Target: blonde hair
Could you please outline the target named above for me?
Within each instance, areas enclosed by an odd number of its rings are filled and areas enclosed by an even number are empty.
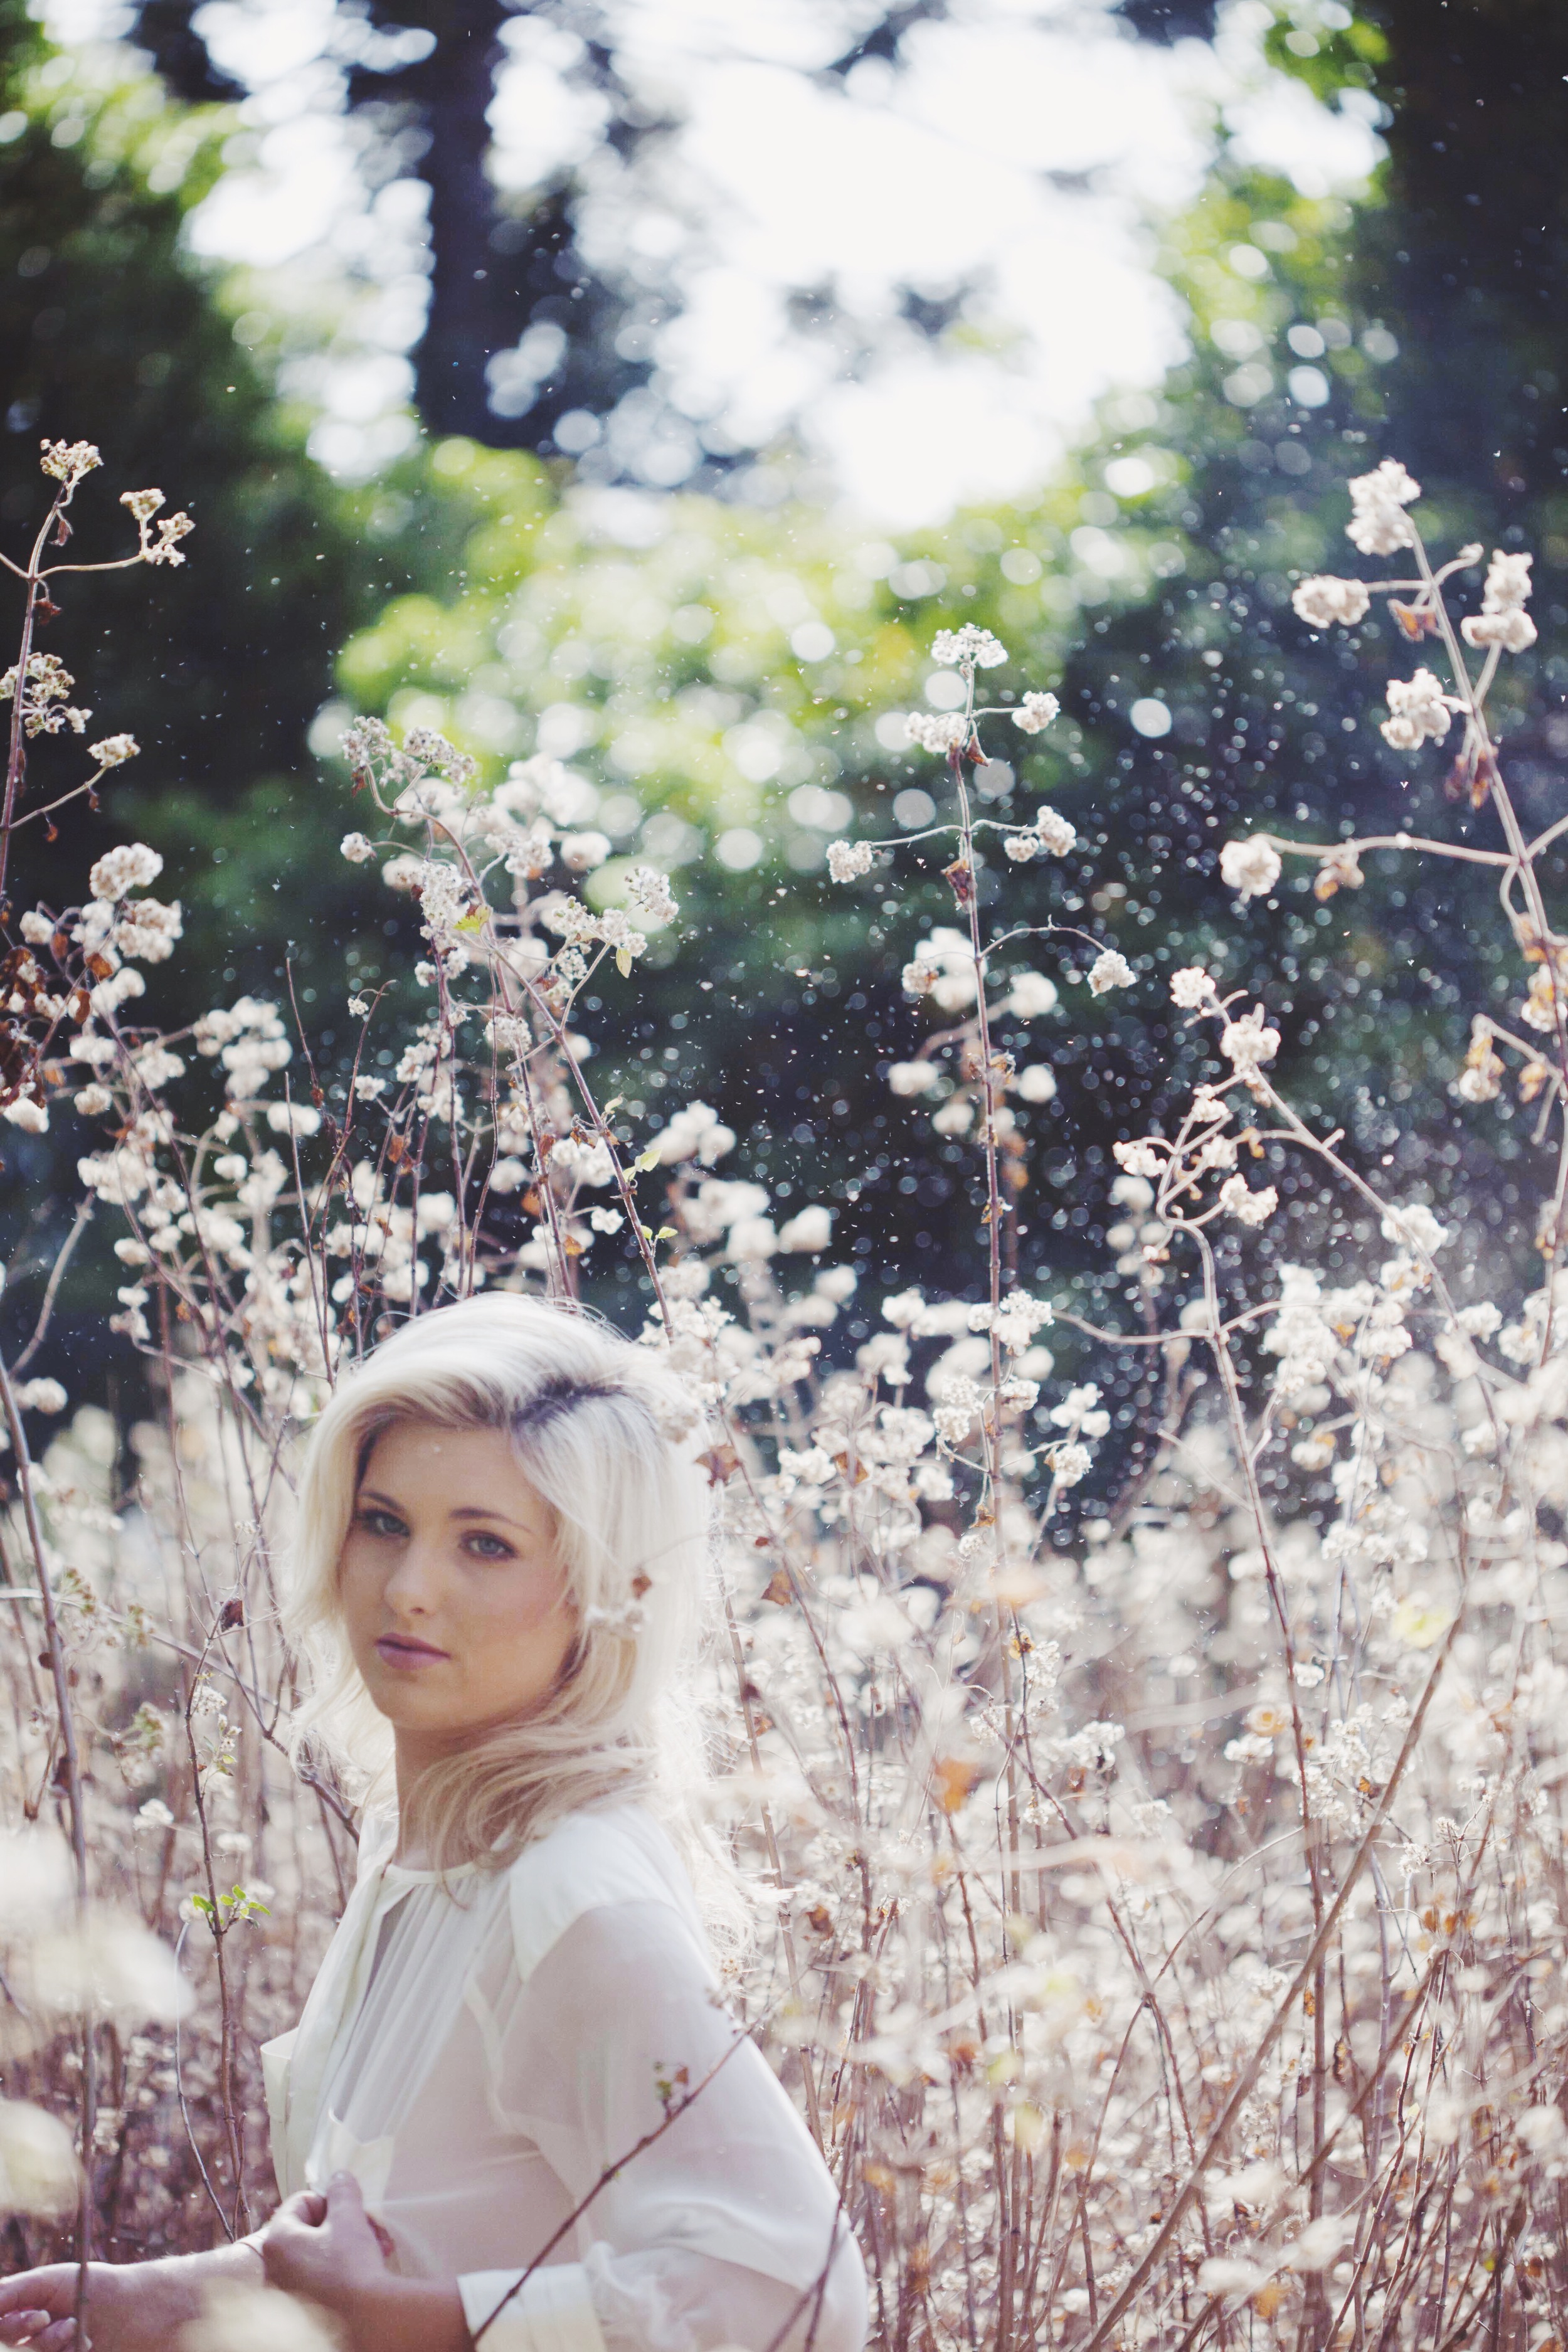
[[[442,1870],[467,1861],[497,1869],[563,1815],[596,1802],[648,1801],[694,1862],[701,1841],[691,1801],[707,1771],[693,1678],[704,1632],[713,1561],[709,1481],[694,1453],[699,1417],[689,1392],[658,1356],[626,1340],[589,1309],[495,1292],[415,1317],[342,1380],[311,1433],[300,1489],[286,1630],[310,1687],[295,1725],[298,1745],[323,1746],[363,1793],[374,1797],[389,1786],[393,1735],[361,1679],[342,1632],[338,1571],[360,1482],[375,1439],[398,1421],[504,1433],[525,1475],[552,1512],[577,1628],[574,1649],[550,1698],[526,1717],[492,1727],[422,1773],[405,1810],[404,1827]]]

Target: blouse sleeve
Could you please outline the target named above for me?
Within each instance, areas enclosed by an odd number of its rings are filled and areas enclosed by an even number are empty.
[[[532,1971],[500,2038],[496,2106],[537,2145],[575,2204],[589,2197],[612,2166],[622,2168],[593,2195],[569,2244],[579,2259],[542,2263],[485,2326],[523,2273],[514,2270],[469,2273],[458,2282],[470,2332],[485,2327],[480,2352],[713,2352],[727,2345],[764,2352],[861,2352],[868,2320],[863,2270],[831,2179],[806,2129],[759,2051],[718,2004],[705,1960],[680,1915],[663,1902],[618,1902],[580,1916]]]

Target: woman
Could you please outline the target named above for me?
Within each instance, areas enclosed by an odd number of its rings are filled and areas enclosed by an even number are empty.
[[[708,2352],[721,2345],[859,2352],[867,2325],[862,2269],[823,2160],[759,2052],[724,2012],[682,1848],[703,1874],[689,1799],[701,1767],[690,1681],[709,1566],[708,1484],[685,1436],[690,1404],[658,1359],[581,1311],[495,1294],[415,1318],[342,1384],[314,1433],[301,1489],[290,1631],[315,1682],[304,1725],[370,1776],[355,1889],[295,2032],[262,2050],[281,2210],[255,2237],[210,2253],[91,2271],[89,2328],[95,2352],[138,2352],[172,2344],[215,2280],[265,2278],[332,2312],[354,2352]],[[59,2264],[0,2285],[0,2343],[57,2352],[75,2345],[75,2267]],[[720,1865],[707,1864],[720,1907],[727,1889]]]

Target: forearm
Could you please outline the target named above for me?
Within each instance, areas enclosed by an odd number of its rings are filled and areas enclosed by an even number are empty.
[[[216,2246],[207,2253],[165,2253],[151,2263],[139,2263],[139,2303],[146,2297],[146,2310],[157,2312],[157,2318],[171,2329],[188,2319],[200,2319],[208,2287],[232,2281],[235,2286],[261,2286],[261,2251],[252,2238],[243,2237],[230,2246]]]
[[[348,2329],[352,2352],[474,2352],[458,2287],[454,2282],[401,2278],[391,2275],[359,2284],[340,2297],[332,2296],[331,2306]]]
[[[259,2286],[264,2275],[258,2233],[200,2253],[163,2257],[140,2267],[154,2274],[166,2294],[171,2313],[177,2307],[182,2315],[199,2316],[206,2289],[222,2282]]]

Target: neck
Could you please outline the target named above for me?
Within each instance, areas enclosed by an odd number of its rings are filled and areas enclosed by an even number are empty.
[[[407,1830],[413,1790],[429,1767],[460,1751],[465,1743],[460,1737],[398,1728],[395,1731],[395,1773],[400,1832],[395,1859],[411,1867],[424,1866],[424,1855],[409,1849]]]

